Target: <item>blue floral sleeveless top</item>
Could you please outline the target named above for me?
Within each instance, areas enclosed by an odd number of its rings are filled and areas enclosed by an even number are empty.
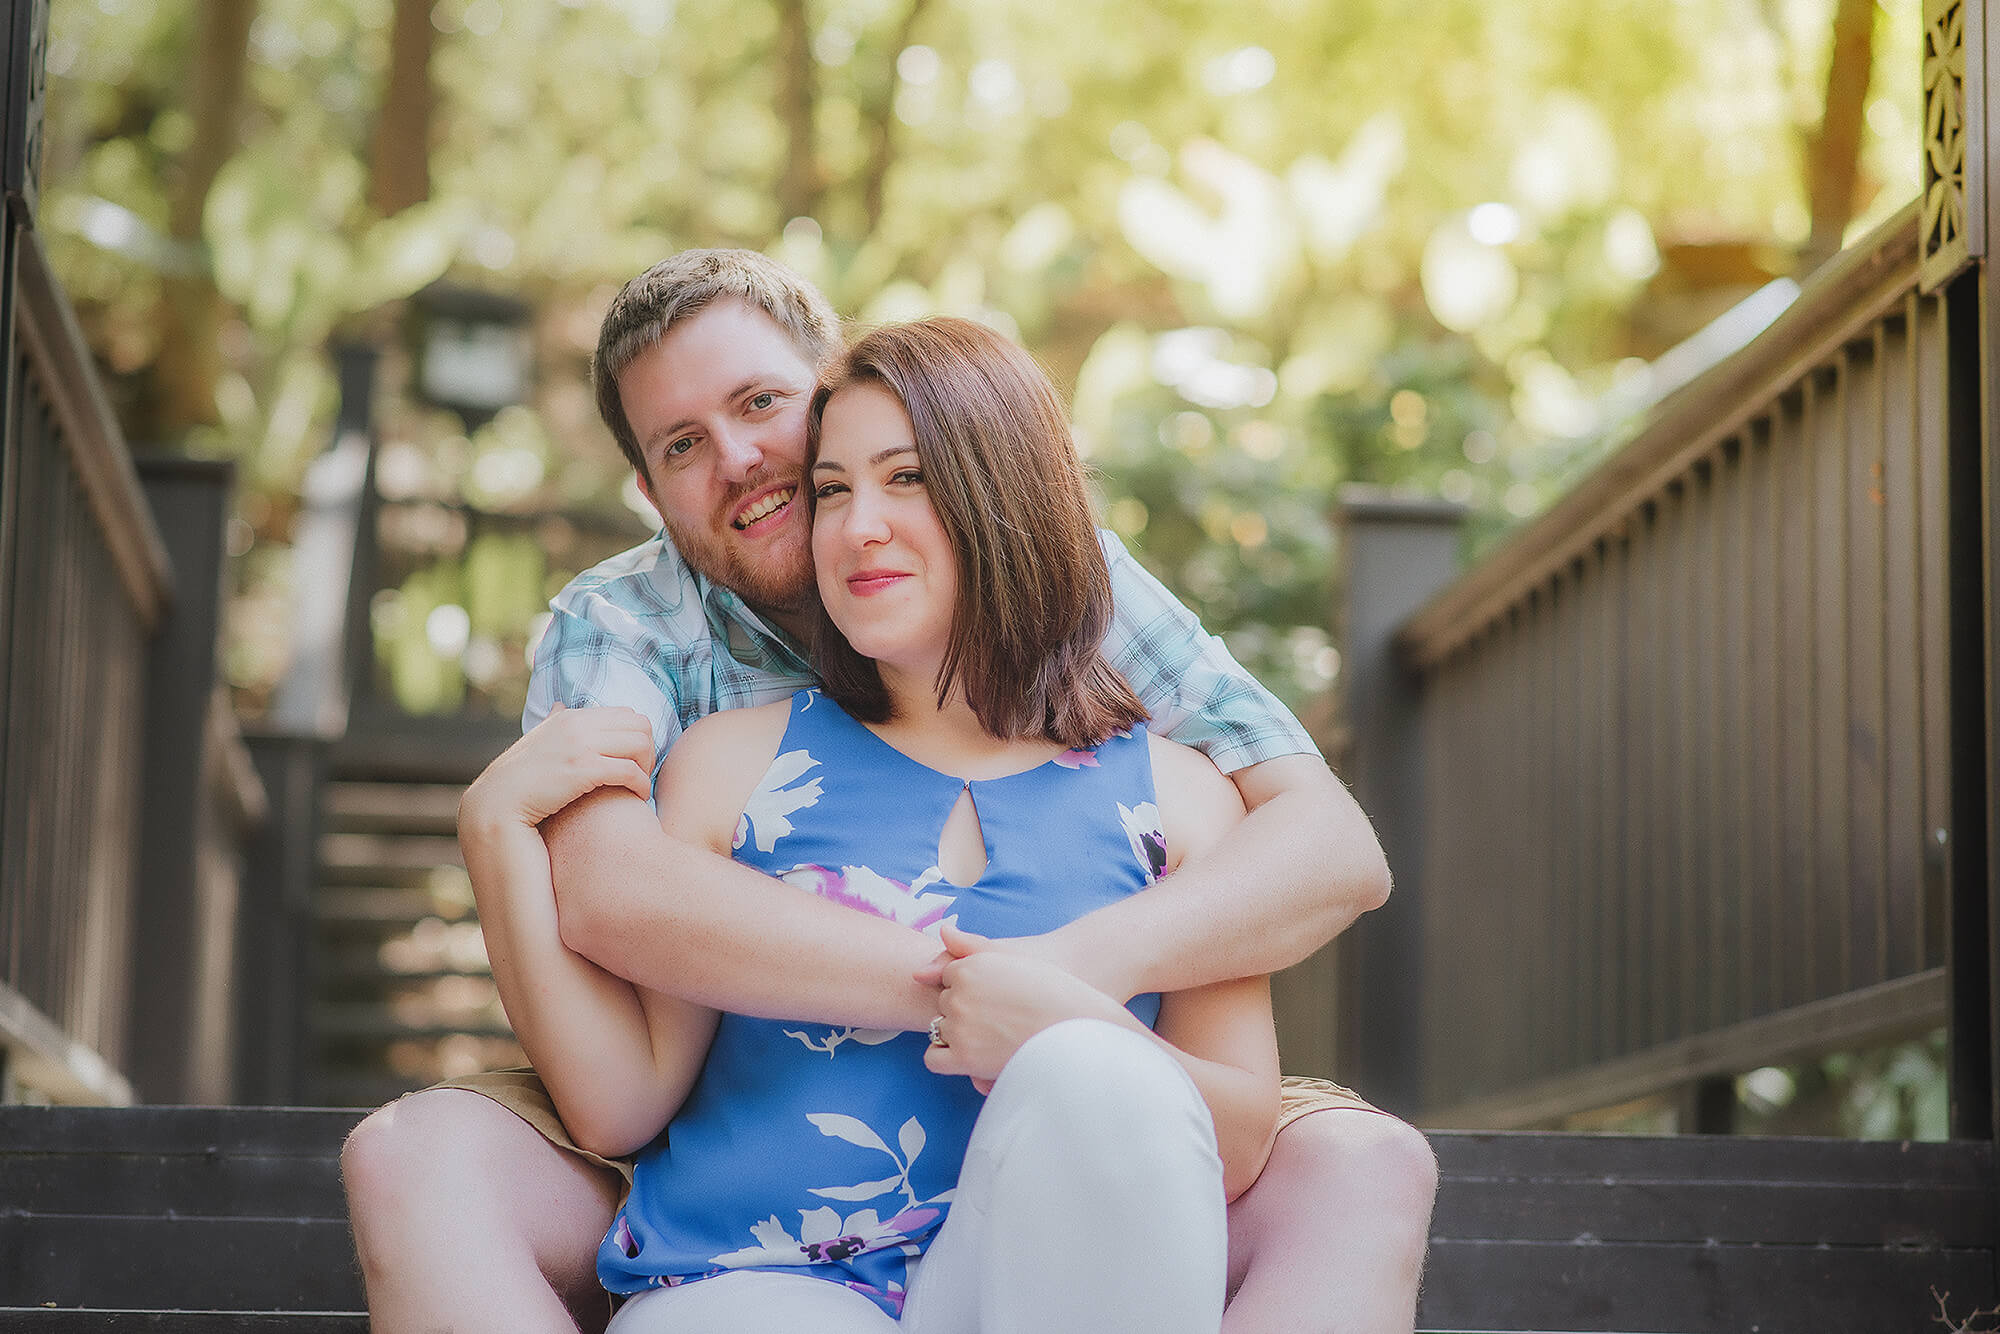
[[[698,1082],[669,1129],[638,1154],[632,1192],[598,1251],[599,1279],[616,1294],[747,1269],[781,1269],[843,1283],[900,1316],[910,1258],[920,1255],[947,1215],[981,1097],[966,1078],[934,1075],[923,1064],[927,1035],[758,1019],[724,1013]],[[797,693],[780,751],[752,795],[735,831],[736,859],[827,899],[936,935],[947,915],[967,930],[994,937],[1039,934],[1145,887],[1163,870],[1166,856],[1143,727],[1006,778],[966,781],[934,771],[894,749],[814,689]],[[986,870],[970,887],[945,882],[937,866],[939,837],[952,807],[969,787],[989,855]],[[1148,1025],[1156,1022],[1159,998],[1135,997],[1129,1008]]]

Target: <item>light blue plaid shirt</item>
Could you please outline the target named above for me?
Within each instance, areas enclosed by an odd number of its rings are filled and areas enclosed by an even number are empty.
[[[688,725],[713,711],[779,701],[816,681],[802,651],[728,589],[690,570],[663,532],[577,576],[551,602],[552,619],[539,644],[523,719],[524,730],[544,719],[558,701],[567,707],[614,705],[632,708],[652,721],[657,765]],[[1109,663],[1124,676],[1151,714],[1151,729],[1201,750],[1226,774],[1276,756],[1318,753],[1312,739],[1291,713],[1240,666],[1223,645],[1107,532],[1099,531],[1114,587],[1114,618],[1103,647]]]

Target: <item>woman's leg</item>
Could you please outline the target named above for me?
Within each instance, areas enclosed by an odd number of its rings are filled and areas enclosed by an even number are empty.
[[[1420,1131],[1378,1111],[1337,1107],[1306,1114],[1279,1131],[1269,1161],[1256,1183],[1229,1207],[1231,1299],[1222,1325],[1227,1334],[1407,1334],[1413,1327],[1437,1175],[1436,1161]]]
[[[619,1175],[558,1148],[514,1113],[479,1093],[447,1088],[414,1093],[371,1114],[351,1133],[341,1152],[342,1174],[374,1332],[422,1334],[446,1328],[532,1331],[536,1334],[588,1334],[603,1327],[606,1299],[595,1278],[595,1254],[624,1190]]]
[[[744,1271],[640,1294],[621,1306],[606,1334],[895,1334],[898,1324],[866,1297],[828,1280],[770,1271]]]
[[[1107,1022],[1085,1019],[1056,1024],[1023,1045],[1002,1071],[974,1130],[949,1219],[918,1268],[902,1324],[913,1334],[1043,1334],[1087,1330],[1094,1334],[1214,1334],[1221,1318],[1226,1251],[1221,1174],[1210,1114],[1185,1072],[1149,1040]]]

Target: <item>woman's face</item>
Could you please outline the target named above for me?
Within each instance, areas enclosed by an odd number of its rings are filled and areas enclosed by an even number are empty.
[[[819,592],[830,618],[857,651],[896,673],[925,681],[934,680],[948,642],[959,583],[956,556],[928,496],[909,417],[898,399],[875,382],[862,381],[835,392],[824,407],[819,448],[810,479],[815,495],[811,544]]]

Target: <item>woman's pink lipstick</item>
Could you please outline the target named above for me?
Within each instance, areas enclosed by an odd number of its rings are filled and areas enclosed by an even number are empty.
[[[907,572],[892,570],[881,570],[871,569],[858,572],[847,577],[845,581],[852,592],[858,596],[867,597],[885,590],[897,582],[908,577]]]

